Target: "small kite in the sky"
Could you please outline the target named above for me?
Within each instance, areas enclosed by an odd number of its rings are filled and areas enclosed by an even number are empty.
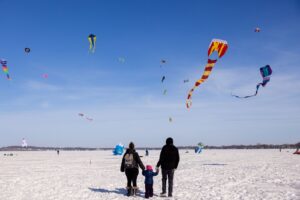
[[[165,64],[166,64],[167,61],[163,59],[160,61],[160,67],[161,67]]]
[[[163,93],[165,96],[167,92],[166,88]]]
[[[252,95],[244,96],[233,95],[233,94],[231,95],[237,98],[247,98],[255,96],[258,94],[259,87],[261,86],[265,87],[270,80],[270,77],[272,73],[272,70],[270,66],[268,65],[265,66],[260,68],[260,72],[263,79],[263,81],[262,82],[257,84],[256,88],[256,92]]]
[[[89,117],[82,113],[78,113],[79,116],[83,118],[84,118],[89,121],[93,121],[93,119]]]
[[[256,27],[254,31],[255,32],[260,32],[260,28],[258,27]]]
[[[190,107],[192,103],[191,99],[193,92],[195,89],[196,88],[208,78],[214,66],[218,59],[222,57],[226,52],[228,48],[228,46],[227,41],[223,40],[215,39],[213,39],[210,44],[208,51],[208,59],[207,64],[205,68],[204,72],[202,76],[199,80],[197,80],[193,88],[189,91],[186,103],[187,108],[191,108]],[[217,52],[218,54],[217,58],[211,58],[214,52]]]
[[[42,76],[45,80],[46,79],[48,78],[48,74],[42,74]]]
[[[7,61],[3,59],[0,59],[0,64],[1,62],[3,72],[6,74],[8,80],[10,80],[11,79],[8,72]]]
[[[93,53],[95,52],[96,44],[96,35],[92,34],[91,34],[88,36],[89,44],[90,42],[89,51]]]
[[[31,49],[27,47],[24,49],[25,53],[28,53],[26,54],[30,53]]]
[[[170,116],[169,118],[169,122],[172,122],[173,120]]]
[[[123,57],[119,57],[118,60],[120,63],[125,63],[125,58]]]
[[[166,77],[164,75],[161,80],[162,84],[163,83]]]
[[[189,82],[189,79],[187,79],[182,81],[185,83]]]
[[[22,144],[20,145],[24,148],[27,148],[28,145],[26,140],[25,139],[24,137],[22,140]]]

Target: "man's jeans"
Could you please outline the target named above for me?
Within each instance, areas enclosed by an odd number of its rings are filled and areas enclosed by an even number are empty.
[[[175,171],[174,169],[170,170],[168,170],[162,169],[162,192],[165,193],[166,193],[166,182],[168,178],[168,194],[169,196],[172,195],[173,187],[173,183],[174,171]]]

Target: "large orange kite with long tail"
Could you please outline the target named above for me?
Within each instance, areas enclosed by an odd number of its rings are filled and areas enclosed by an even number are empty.
[[[192,95],[195,89],[196,88],[208,78],[214,66],[218,59],[222,57],[226,52],[228,48],[228,46],[227,41],[223,40],[215,39],[213,39],[210,44],[208,51],[208,59],[207,64],[205,68],[204,72],[201,78],[195,82],[195,84],[193,88],[189,91],[186,103],[187,108],[190,108],[192,104]],[[218,58],[216,59],[214,59],[210,58],[213,53],[215,50],[218,54]]]

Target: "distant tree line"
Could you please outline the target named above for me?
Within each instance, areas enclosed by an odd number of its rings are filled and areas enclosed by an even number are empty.
[[[300,150],[300,142],[299,142],[295,144],[280,144],[282,145],[266,144],[246,145],[229,145],[215,146],[211,146],[207,145],[203,147],[206,149],[295,149],[299,148]],[[55,150],[76,151],[86,151],[105,150],[112,150],[115,148],[95,148],[75,147],[64,147],[60,148],[56,147],[41,147],[29,146],[25,148],[20,146],[7,146],[9,147],[4,147],[0,148],[0,151],[44,151],[51,150],[55,151]],[[139,147],[141,148],[137,148],[137,150],[145,150],[146,148],[150,150],[159,150],[162,148],[154,147]],[[177,148],[182,149],[193,149],[197,146],[180,146]]]

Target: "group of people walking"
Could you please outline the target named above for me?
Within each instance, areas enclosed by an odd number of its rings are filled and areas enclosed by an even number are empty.
[[[159,171],[159,167],[161,167],[162,179],[162,189],[161,196],[167,196],[166,190],[167,186],[167,179],[168,181],[168,197],[172,197],[173,191],[173,184],[174,172],[177,168],[180,160],[179,155],[178,149],[174,146],[172,138],[167,138],[166,143],[163,147],[161,151],[159,160],[157,163],[155,173],[153,170],[152,166],[147,164],[146,169],[138,154],[135,150],[134,142],[131,142],[123,157],[121,165],[121,172],[125,172],[127,179],[127,196],[131,196],[131,195],[135,196],[137,191],[137,179],[139,172],[139,168],[143,169],[142,170],[142,175],[145,176],[145,198],[153,197],[153,177],[158,175]]]

